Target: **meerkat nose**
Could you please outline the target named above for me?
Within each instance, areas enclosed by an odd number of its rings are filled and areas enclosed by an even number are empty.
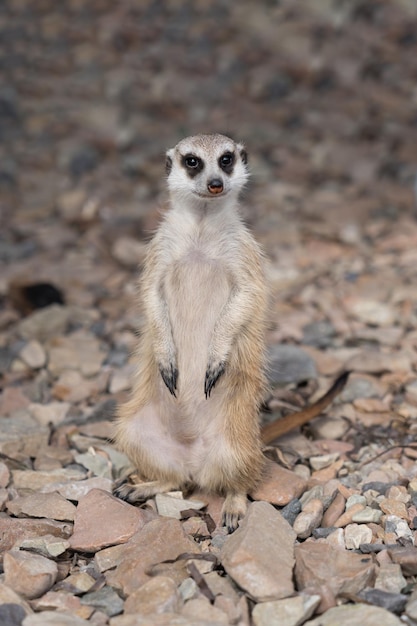
[[[218,194],[222,192],[223,190],[223,182],[219,179],[212,179],[212,180],[208,182],[207,187],[210,193],[213,194]]]

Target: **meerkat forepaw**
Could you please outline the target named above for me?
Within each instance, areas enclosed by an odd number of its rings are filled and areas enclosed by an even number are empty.
[[[160,364],[159,369],[162,378],[166,386],[172,395],[176,398],[176,394],[175,392],[177,388],[178,373],[178,369],[172,363],[165,367]]]
[[[226,496],[222,511],[222,525],[226,527],[229,533],[234,532],[238,527],[239,520],[245,516],[247,508],[247,499],[245,494],[230,494]]]
[[[212,390],[221,376],[225,373],[225,361],[220,361],[216,364],[209,364],[206,371],[205,380],[204,390],[206,399],[210,396]]]

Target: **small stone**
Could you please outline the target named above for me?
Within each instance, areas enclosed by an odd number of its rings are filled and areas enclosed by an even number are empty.
[[[85,474],[77,470],[73,470],[68,468],[64,468],[48,471],[18,470],[12,470],[13,484],[16,489],[22,489],[34,491],[38,491],[47,485],[57,482],[70,482],[85,479]]]
[[[382,516],[382,511],[367,506],[361,510],[357,510],[351,517],[351,521],[355,523],[379,523]]]
[[[380,508],[385,514],[390,515],[394,515],[403,519],[408,519],[408,515],[407,508],[404,503],[397,500],[386,498],[379,503]]]
[[[98,489],[93,489],[79,501],[74,520],[74,532],[70,540],[72,549],[87,552],[95,552],[104,547],[126,542],[145,525],[146,514],[140,509],[118,499],[106,492]],[[99,520],[99,524],[91,524],[92,519]]]
[[[65,584],[75,588],[78,592],[84,593],[88,592],[95,584],[96,580],[86,572],[77,572],[72,574],[65,579]]]
[[[0,536],[2,539],[0,549],[0,554],[7,550],[10,550],[17,542],[21,542],[26,538],[31,538],[46,535],[51,535],[66,539],[72,534],[72,524],[68,523],[59,522],[47,519],[24,519],[12,518],[3,513],[0,513]]]
[[[292,569],[294,561],[293,556],[294,543],[296,535],[291,527],[271,505],[265,502],[253,502],[249,506],[245,517],[236,531],[227,539],[221,553],[221,561],[229,576],[257,602],[280,599],[293,593]],[[269,540],[270,536],[275,538],[273,544]]]
[[[335,595],[342,593],[357,593],[371,582],[374,577],[374,565],[371,558],[344,550],[325,543],[306,543],[295,546],[295,555],[296,559],[295,574],[298,589],[302,590],[310,587],[315,588],[321,585],[328,585]]]
[[[358,595],[368,603],[385,609],[393,613],[398,614],[403,612],[409,596],[399,593],[390,593],[379,589],[368,588],[361,591]]]
[[[296,498],[290,502],[290,503],[280,510],[280,512],[284,519],[292,526],[295,520],[301,511],[302,509],[301,501]]]
[[[392,326],[396,320],[396,314],[394,309],[389,304],[381,302],[380,300],[369,300],[361,299],[351,304],[351,311],[360,321],[373,326]]]
[[[116,394],[122,391],[128,390],[131,388],[134,368],[130,363],[124,367],[115,370],[110,378],[109,389],[110,394]]]
[[[334,527],[343,527],[353,522],[353,517],[358,513],[364,510],[364,504],[358,503],[353,505],[334,522]]]
[[[10,473],[9,469],[5,463],[1,462],[0,463],[0,488],[4,488],[8,486],[10,478]]]
[[[29,315],[19,323],[17,329],[21,337],[28,340],[35,339],[42,343],[53,337],[64,335],[71,317],[71,309],[57,304],[54,304],[36,311]]]
[[[413,620],[417,620],[417,591],[415,590],[414,590],[409,599],[407,603],[405,611],[407,616],[411,619]]]
[[[358,494],[354,494],[350,496],[349,496],[346,502],[346,511],[354,505],[359,504],[366,506],[367,502],[366,497],[362,495]]]
[[[20,605],[16,603],[6,603],[0,605],[0,624],[3,626],[21,626],[21,624],[26,615],[25,609]]]
[[[319,526],[321,522],[323,514],[323,504],[321,500],[317,499],[313,499],[306,504],[301,512],[296,519],[293,525],[293,529],[296,533],[298,538],[304,539],[310,536],[315,528]]]
[[[46,363],[47,358],[44,350],[41,344],[36,340],[31,340],[22,349],[19,354],[20,359],[27,365],[32,369],[39,369],[43,367]]]
[[[75,455],[74,461],[86,468],[92,475],[99,477],[103,477],[111,480],[112,476],[112,469],[110,461],[106,456],[99,451],[97,452],[93,447],[88,452]]]
[[[99,373],[105,357],[105,353],[100,348],[100,343],[94,335],[83,330],[81,330],[69,336],[60,337],[56,337],[48,343],[48,348],[49,356],[48,369],[54,376],[58,376],[66,370],[74,369],[79,371],[82,375],[88,378]]]
[[[81,603],[79,598],[71,593],[64,591],[49,591],[38,599],[32,601],[31,603],[36,612],[54,610],[58,613],[62,613],[74,615],[80,618],[87,619],[91,616],[94,611],[93,607],[83,606]]]
[[[56,493],[46,494],[37,493],[32,495],[17,498],[7,503],[7,510],[16,517],[26,516],[43,518],[45,517],[63,521],[66,520],[72,521],[74,518],[76,507],[63,497]]]
[[[376,379],[370,376],[354,374],[349,377],[348,382],[339,397],[340,401],[348,403],[352,402],[359,398],[378,398],[382,397],[384,392],[383,388]]]
[[[255,491],[250,494],[254,500],[266,501],[279,506],[284,506],[302,494],[307,489],[307,482],[303,479],[299,477],[296,473],[286,469],[271,461],[267,460],[265,467],[265,476],[260,484]]]
[[[342,494],[338,491],[334,499],[331,503],[328,508],[325,512],[321,523],[323,528],[334,527],[334,524],[340,517],[343,513],[345,509],[346,500]]]
[[[211,605],[208,599],[202,597],[200,598],[192,599],[187,602],[182,610],[182,614],[192,620],[198,620],[208,624],[223,624],[227,626],[229,622],[227,615],[215,606]]]
[[[411,546],[396,546],[387,550],[393,562],[399,564],[401,567],[402,571],[405,576],[417,576],[417,547]]]
[[[284,385],[290,383],[295,384],[317,378],[317,372],[314,360],[307,352],[297,346],[288,344],[278,344],[270,347],[268,358],[268,374],[269,380],[272,385]]]
[[[373,535],[372,530],[368,526],[356,524],[350,524],[345,527],[344,531],[344,535],[346,548],[351,550],[355,550],[359,549],[360,545],[363,544],[370,543]]]
[[[122,598],[117,594],[115,590],[108,586],[105,586],[99,590],[83,595],[81,599],[81,604],[93,607],[111,617],[122,613],[124,604]]]
[[[132,267],[138,267],[144,260],[146,248],[146,244],[131,237],[124,236],[118,238],[114,243],[112,249],[112,254],[115,259],[124,266],[131,268]]]
[[[93,489],[97,489],[111,493],[113,484],[113,483],[109,478],[96,477],[86,479],[73,482],[53,482],[46,485],[41,489],[41,492],[47,493],[56,491],[65,498],[72,501],[78,501]]]
[[[71,406],[68,402],[52,402],[47,404],[41,404],[33,403],[29,405],[28,410],[37,422],[43,426],[47,426],[51,424],[55,426],[63,422],[65,419]]]
[[[5,609],[5,607],[16,607],[15,614],[22,615],[22,610],[24,616],[32,613],[32,610],[28,602],[27,602],[13,590],[9,587],[2,581],[0,581],[0,620],[1,620],[3,616],[1,612],[1,609]],[[16,625],[12,623],[11,626],[16,626],[20,626],[22,617],[19,622],[17,621]],[[0,624],[4,623],[0,621]],[[8,626],[7,621],[6,624]]]
[[[358,626],[359,623],[363,626],[403,626],[403,622],[390,612],[382,608],[363,604],[349,604],[331,608],[318,617],[310,621],[305,622],[304,626]]]
[[[331,453],[333,454],[328,454],[314,457],[310,457],[309,462],[313,470],[319,470],[323,469],[327,467],[339,459],[339,453]]]
[[[131,594],[127,599],[125,603],[124,610],[125,614],[139,614],[144,615],[171,612],[176,613],[180,608],[181,603],[180,601],[181,587],[178,591],[175,583],[172,579],[165,576],[156,576],[144,584],[136,591]],[[191,599],[198,592],[198,588],[193,579],[186,579],[181,585],[184,592],[184,583],[191,580],[194,585],[192,592],[188,599]]]
[[[28,550],[49,558],[55,558],[63,553],[70,548],[70,544],[68,540],[53,536],[54,535],[46,535],[39,537],[32,537],[26,538],[16,544],[21,550]]]
[[[74,615],[70,615],[56,611],[42,611],[42,612],[27,616],[22,623],[22,626],[90,626],[90,621],[85,620]]]
[[[21,455],[35,458],[40,448],[47,445],[50,435],[49,428],[40,426],[34,418],[25,410],[20,410],[13,414],[12,418],[0,418],[0,452],[11,457],[17,457]]]
[[[411,543],[413,543],[413,534],[406,521],[396,516],[392,515],[387,515],[385,521],[385,533],[394,533],[397,538],[405,539]]]
[[[254,607],[252,615],[254,626],[297,626],[304,623],[314,612],[321,600],[320,595],[308,595],[300,593],[298,596],[270,602],[259,603]]]
[[[197,500],[188,500],[167,494],[157,494],[155,498],[156,507],[159,515],[167,517],[173,517],[177,519],[181,519],[181,512],[190,509],[194,509],[199,510],[205,507],[205,503]]]
[[[5,583],[27,599],[37,598],[50,589],[57,579],[58,569],[56,563],[42,556],[17,550],[13,550],[5,553],[3,562],[5,577]]]
[[[191,598],[195,597],[199,594],[199,590],[198,586],[195,581],[191,578],[186,578],[180,585],[178,588],[178,591],[181,597],[184,602],[191,599]]]
[[[386,592],[398,594],[406,587],[407,582],[402,574],[400,565],[393,563],[384,563],[379,568],[374,586],[375,588]]]

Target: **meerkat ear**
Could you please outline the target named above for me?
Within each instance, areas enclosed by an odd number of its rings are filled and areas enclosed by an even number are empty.
[[[237,147],[243,163],[246,164],[248,163],[248,155],[246,150],[243,144],[239,143],[238,145],[237,143]]]
[[[172,167],[172,162],[173,150],[171,149],[166,152],[165,168],[167,176],[168,175],[170,174]]]

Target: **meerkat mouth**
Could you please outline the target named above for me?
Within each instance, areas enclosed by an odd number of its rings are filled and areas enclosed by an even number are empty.
[[[216,194],[210,193],[206,193],[194,192],[194,194],[203,199],[217,199],[225,196],[228,192],[227,190],[223,189],[223,191],[215,193]]]

